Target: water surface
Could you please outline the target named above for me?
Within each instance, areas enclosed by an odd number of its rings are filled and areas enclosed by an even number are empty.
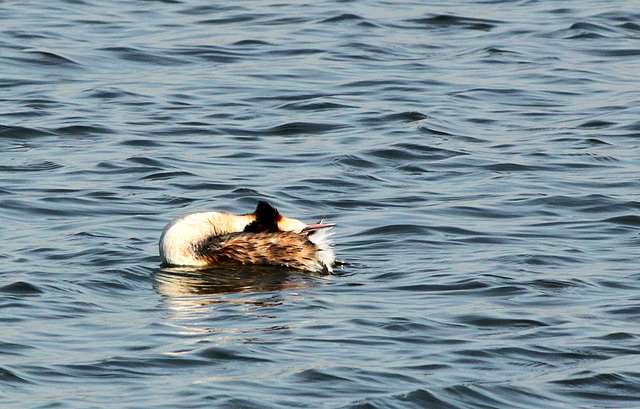
[[[81,0],[58,2],[0,2],[0,321],[0,406],[10,408],[552,408],[637,407],[640,403],[640,276],[637,265],[640,240],[640,98],[638,70],[640,15],[630,2],[562,1],[373,2],[369,1],[279,2],[245,1],[217,5],[198,0],[124,1]],[[181,214],[206,210],[251,212],[258,200],[268,200],[286,215],[312,222],[324,217],[337,223],[334,236],[338,258],[345,262],[333,276],[316,276],[275,268],[230,269],[208,272],[161,268],[156,244],[164,224]]]

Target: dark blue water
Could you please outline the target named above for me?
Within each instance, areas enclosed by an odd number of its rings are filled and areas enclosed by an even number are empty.
[[[217,4],[200,0],[134,1],[0,1],[0,407],[13,408],[632,408],[640,407],[640,8],[625,1],[470,1],[464,2],[346,1],[288,2],[238,1]],[[328,278],[279,269],[233,269],[210,273],[161,269],[156,244],[163,226],[175,216],[202,210],[249,212],[264,198],[286,215],[312,222],[325,216],[335,223],[336,256],[345,263]]]

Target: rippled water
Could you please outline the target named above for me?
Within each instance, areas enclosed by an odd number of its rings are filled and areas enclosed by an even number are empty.
[[[199,0],[133,1],[74,0],[54,2],[0,2],[0,321],[0,406],[10,408],[257,408],[631,408],[640,406],[640,195],[640,14],[633,2],[563,1],[372,2],[363,0],[312,2],[241,1],[216,4]],[[324,216],[335,223],[336,254],[344,263],[332,277],[320,277],[279,269],[251,268],[204,272],[160,268],[156,242],[164,225],[175,216],[202,210],[251,211],[259,199],[271,201],[283,214],[312,222]]]

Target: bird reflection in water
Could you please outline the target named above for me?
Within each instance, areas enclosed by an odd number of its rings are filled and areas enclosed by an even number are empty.
[[[187,305],[200,306],[221,303],[242,303],[259,307],[277,305],[282,301],[282,295],[257,299],[253,297],[236,297],[231,295],[246,293],[259,294],[317,286],[327,280],[327,276],[323,274],[316,275],[307,273],[301,273],[291,269],[269,266],[240,266],[234,267],[196,269],[191,267],[172,267],[164,268],[155,274],[157,290],[171,300],[172,304],[179,304],[187,309]]]

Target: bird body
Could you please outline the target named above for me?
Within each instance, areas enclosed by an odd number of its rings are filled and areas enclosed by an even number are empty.
[[[170,265],[202,267],[232,265],[277,265],[315,272],[331,272],[335,258],[328,230],[334,224],[306,224],[301,221],[280,215],[277,210],[265,202],[259,202],[255,212],[242,215],[237,215],[221,212],[204,212],[190,214],[174,220],[165,227],[159,242],[160,254],[164,265]]]

